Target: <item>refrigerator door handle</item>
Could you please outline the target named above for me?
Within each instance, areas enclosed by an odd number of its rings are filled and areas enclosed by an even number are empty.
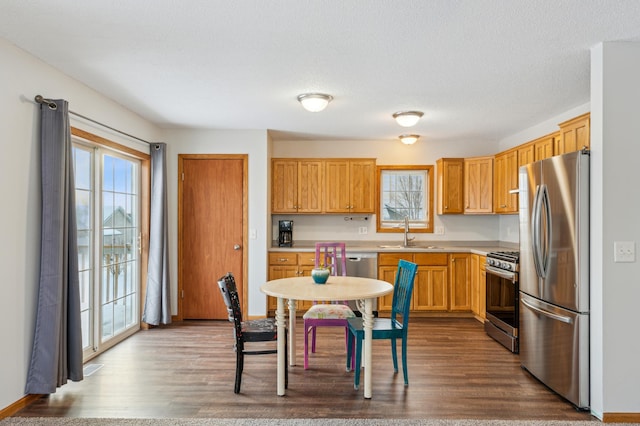
[[[551,318],[568,324],[572,324],[573,320],[572,318],[557,314],[548,311],[534,306],[532,305],[523,298],[522,297],[521,301],[526,307],[536,312]]]
[[[541,257],[540,244],[541,234],[540,236],[541,216],[541,189],[540,185],[537,184],[533,201],[531,222],[532,228],[532,251],[533,261],[536,271],[538,277],[544,278],[542,266],[540,259]]]
[[[541,252],[542,250],[542,269],[543,273],[542,277],[546,278],[548,273],[550,252],[550,246],[552,239],[552,222],[551,208],[548,189],[547,185],[542,185],[541,190],[542,195],[541,198],[541,205],[543,209],[544,216],[543,217],[544,221],[542,245]]]

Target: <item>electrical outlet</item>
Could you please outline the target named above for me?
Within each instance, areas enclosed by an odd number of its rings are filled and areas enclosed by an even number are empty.
[[[363,235],[368,233],[368,230],[366,226],[363,226],[358,228],[358,234]]]
[[[614,244],[614,262],[619,263],[631,262],[635,262],[635,241],[615,241]]]
[[[445,233],[444,227],[440,226],[436,226],[435,229],[435,234],[442,235]]]

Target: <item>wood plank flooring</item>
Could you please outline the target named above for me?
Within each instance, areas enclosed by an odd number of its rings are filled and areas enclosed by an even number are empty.
[[[394,375],[388,340],[374,340],[373,399],[363,399],[363,388],[353,389],[353,374],[345,371],[345,353],[343,335],[335,328],[319,329],[317,353],[311,357],[309,370],[303,370],[302,323],[298,329],[297,365],[289,370],[289,388],[285,397],[276,396],[275,355],[246,356],[241,395],[233,394],[235,363],[231,324],[226,321],[187,321],[139,332],[88,363],[104,365],[81,382],[67,384],[51,395],[43,397],[19,412],[15,416],[109,417],[132,418],[279,418],[474,419],[597,420],[588,413],[579,411],[536,380],[520,367],[519,359],[486,335],[478,320],[463,318],[412,318],[409,330],[409,387],[404,386],[401,371]]]

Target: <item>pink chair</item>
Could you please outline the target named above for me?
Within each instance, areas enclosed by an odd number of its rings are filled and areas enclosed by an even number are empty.
[[[348,319],[357,317],[348,305],[346,301],[326,303],[314,302],[314,305],[303,315],[304,323],[304,369],[308,369],[308,337],[310,332],[312,336],[311,352],[316,353],[316,328],[321,326],[334,327],[343,327],[345,331],[345,348],[348,341]],[[323,242],[317,242],[315,249],[315,266],[323,265],[330,268],[332,276],[339,275],[346,276],[346,252],[345,243]]]

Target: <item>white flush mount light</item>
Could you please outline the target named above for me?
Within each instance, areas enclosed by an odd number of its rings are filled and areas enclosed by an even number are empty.
[[[305,94],[302,94],[297,97],[298,100],[302,105],[305,109],[311,112],[318,112],[324,110],[333,98],[331,95],[319,93],[309,93]]]
[[[417,141],[420,136],[415,134],[404,134],[398,137],[403,144],[409,145],[413,144]]]
[[[406,127],[410,127],[415,125],[424,114],[423,112],[417,111],[403,111],[399,112],[393,113],[393,117],[400,126]]]

